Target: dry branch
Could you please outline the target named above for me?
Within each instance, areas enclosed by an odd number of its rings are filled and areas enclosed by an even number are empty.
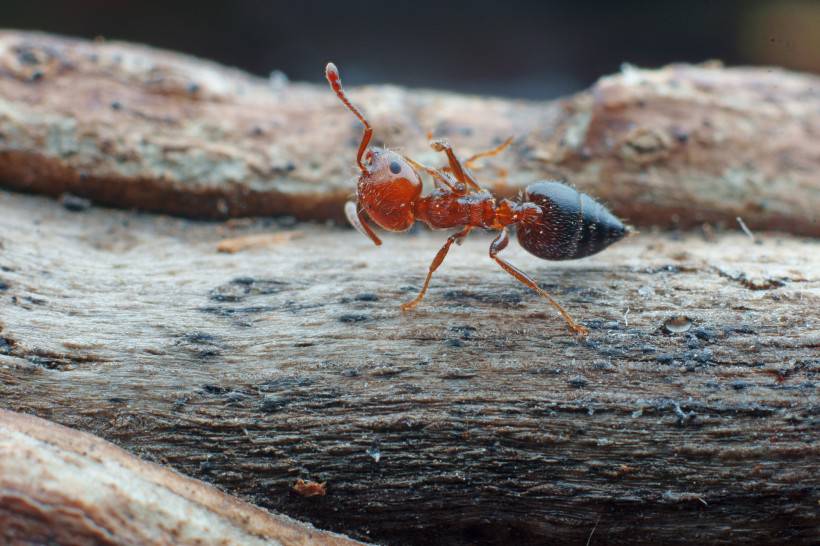
[[[244,546],[260,545],[305,546],[311,545],[352,546],[359,543],[253,507],[200,482],[143,461],[96,437],[30,416],[0,409],[0,542],[5,545],[51,544],[85,546],[98,545],[167,545],[179,546],[212,544]]]
[[[380,249],[352,231],[300,225],[301,237],[280,236],[277,244],[228,254],[217,251],[221,240],[290,230],[251,222],[216,225],[92,208],[75,214],[44,198],[0,193],[0,323],[0,404],[100,435],[137,454],[212,483],[250,502],[333,529],[387,544],[420,544],[433,542],[506,544],[583,543],[597,524],[593,544],[814,544],[819,520],[817,409],[820,285],[818,242],[758,233],[759,245],[744,235],[717,234],[714,239],[643,234],[583,261],[549,264],[511,248],[508,257],[533,275],[593,331],[585,342],[571,338],[551,309],[487,260],[488,239],[477,234],[455,249],[436,275],[428,299],[415,313],[401,314],[397,303],[411,298],[443,236],[426,233],[388,238]],[[297,479],[325,484],[325,496],[302,496],[292,491]]]
[[[290,215],[305,219],[341,218],[341,204],[352,191],[352,160],[361,129],[322,84],[322,66],[316,66],[316,85],[274,84],[200,60],[129,44],[86,42],[44,35],[6,31],[0,34],[0,176],[7,187],[58,195],[66,191],[106,204],[198,217]],[[355,101],[365,107],[377,130],[376,139],[433,164],[441,159],[426,146],[426,131],[449,138],[461,153],[475,152],[514,135],[513,149],[492,164],[509,172],[509,179],[494,188],[508,195],[530,182],[545,177],[565,178],[603,200],[634,225],[689,226],[704,222],[732,225],[740,215],[752,229],[780,229],[800,234],[819,235],[820,185],[820,79],[776,69],[725,69],[718,66],[672,66],[657,70],[625,69],[621,74],[601,79],[592,89],[563,101],[545,102],[498,100],[384,86],[352,90]],[[489,186],[496,177],[494,168],[480,173]]]

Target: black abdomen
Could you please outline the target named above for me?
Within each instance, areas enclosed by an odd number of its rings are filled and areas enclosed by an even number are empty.
[[[526,187],[526,200],[539,206],[542,214],[538,218],[519,223],[517,229],[517,236],[520,244],[529,252],[541,258],[549,260],[565,260],[581,258],[597,253],[623,237],[627,228],[610,211],[587,195],[559,182],[538,182]]]

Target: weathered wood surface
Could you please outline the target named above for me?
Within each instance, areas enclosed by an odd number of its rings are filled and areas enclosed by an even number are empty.
[[[88,42],[9,31],[0,33],[0,178],[7,187],[57,195],[67,191],[106,204],[198,217],[289,215],[304,219],[341,218],[341,204],[353,190],[353,155],[362,129],[323,84],[321,65],[316,67],[316,85],[269,82],[185,56],[128,44]],[[819,236],[820,184],[820,78],[779,70],[673,65],[660,70],[624,69],[623,73],[601,79],[592,89],[565,100],[550,102],[509,101],[382,86],[351,90],[354,101],[363,107],[376,127],[376,139],[431,164],[441,159],[426,146],[427,131],[449,138],[460,153],[476,152],[514,135],[513,149],[492,163],[510,174],[501,184],[495,167],[480,172],[482,179],[503,194],[514,194],[529,182],[547,177],[564,178],[603,200],[633,225],[692,226],[703,222],[731,224],[741,215],[750,227]]]
[[[0,404],[97,434],[137,454],[214,484],[246,500],[327,528],[387,544],[458,543],[585,543],[594,527],[593,544],[813,544],[820,521],[817,373],[820,369],[820,246],[816,241],[759,233],[760,245],[739,233],[675,236],[646,233],[619,243],[600,255],[576,262],[547,263],[510,248],[509,260],[530,272],[592,330],[587,341],[571,338],[555,313],[486,258],[489,238],[479,233],[451,251],[424,304],[416,312],[401,314],[398,302],[411,298],[443,236],[425,232],[389,238],[380,249],[349,229],[243,221],[213,224],[92,208],[76,214],[45,198],[0,193],[1,287]],[[297,477],[327,483],[327,496],[303,498],[291,491]],[[221,241],[251,235],[255,243],[234,254],[217,251]],[[260,244],[260,232],[274,236],[269,245]]]
[[[244,503],[200,482],[138,459],[122,450],[91,435],[63,427],[35,417],[0,409],[0,543],[7,545],[30,545],[51,544],[85,546],[103,545],[178,546],[212,544],[243,546],[263,545],[302,546],[316,545],[351,546],[361,543],[308,526]]]

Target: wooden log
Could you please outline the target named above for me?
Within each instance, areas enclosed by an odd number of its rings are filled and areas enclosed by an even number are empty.
[[[243,546],[276,544],[298,546],[318,545],[347,546],[362,544],[265,511],[237,500],[209,486],[153,464],[147,463],[96,437],[31,416],[0,409],[0,542],[7,545],[57,544],[62,545],[191,545],[214,544]]]
[[[318,65],[314,84],[272,83],[193,58],[130,44],[82,41],[37,34],[8,31],[0,33],[0,178],[7,187],[56,195],[68,192],[105,204],[204,218],[289,215],[304,219],[341,219],[341,205],[354,190],[352,164],[362,128],[326,88]],[[460,154],[472,153],[515,136],[511,150],[478,175],[501,195],[513,195],[534,180],[559,177],[604,200],[633,225],[691,226],[706,222],[733,226],[738,215],[753,229],[780,229],[798,234],[819,235],[820,185],[820,101],[818,77],[776,69],[673,65],[659,70],[624,69],[620,74],[603,78],[588,91],[557,102],[529,102],[471,97],[382,86],[351,90],[354,101],[365,109],[376,129],[376,141],[400,148],[422,162],[441,163],[440,157],[426,146],[427,131],[449,138]],[[498,168],[510,173],[499,179]]]
[[[738,234],[642,234],[581,262],[547,263],[512,248],[504,254],[534,277],[592,332],[586,340],[572,338],[553,310],[487,259],[488,238],[478,232],[450,253],[419,310],[402,314],[397,304],[413,297],[443,236],[427,232],[389,237],[379,249],[353,231],[313,225],[283,226],[265,220],[213,224],[94,208],[74,213],[45,198],[0,193],[0,324],[0,404],[96,434],[140,456],[204,480],[243,499],[329,529],[388,544],[502,544],[585,543],[594,531],[591,544],[814,544],[819,522],[817,375],[820,370],[820,254],[817,241],[757,232],[757,242]],[[221,241],[275,235],[271,245],[233,245],[234,253],[219,252]],[[301,496],[292,491],[297,479],[325,484],[325,495]]]

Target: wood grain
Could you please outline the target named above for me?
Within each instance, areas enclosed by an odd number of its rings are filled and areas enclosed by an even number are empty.
[[[412,297],[444,235],[421,232],[389,237],[379,249],[351,230],[263,221],[210,224],[93,207],[76,213],[44,198],[0,193],[0,353],[0,400],[4,408],[29,412],[103,437],[140,456],[204,480],[255,504],[360,538],[388,544],[495,544],[584,543],[595,526],[593,544],[813,544],[819,523],[817,376],[820,365],[820,254],[817,241],[757,232],[758,243],[736,233],[644,234],[619,243],[598,256],[573,262],[547,264],[515,248],[504,254],[533,276],[592,331],[587,340],[572,338],[550,307],[511,279],[486,257],[490,238],[478,232],[450,253],[419,310],[403,315],[397,304]],[[226,255],[217,249],[223,239],[296,230],[302,237],[281,236],[281,244]],[[325,496],[303,497],[292,490],[297,479],[326,484]]]
[[[98,438],[30,416],[0,409],[0,541],[6,545],[58,544],[63,545],[163,545],[176,546],[212,544],[227,546],[279,545],[286,546],[352,546],[362,543],[324,532],[282,516],[277,516],[237,500],[205,484],[143,461]]]
[[[362,129],[325,86],[320,65],[313,84],[267,81],[199,59],[131,44],[83,41],[39,34],[8,31],[0,33],[0,179],[6,187],[58,196],[67,192],[104,204],[203,218],[284,215],[313,220],[342,219],[341,205],[354,190],[354,154]],[[738,215],[753,229],[778,229],[798,234],[819,236],[820,184],[820,81],[818,77],[768,68],[727,68],[713,65],[672,65],[655,71],[625,67],[621,73],[602,78],[589,90],[555,102],[514,101],[384,86],[350,89],[351,98],[365,110],[376,130],[376,142],[400,149],[422,162],[441,164],[441,158],[426,145],[428,131],[450,140],[463,156],[495,145],[510,136],[516,137],[510,150],[477,173],[484,184],[509,197],[539,178],[560,178],[605,201],[625,220],[636,226],[690,227],[708,223],[734,227]]]

